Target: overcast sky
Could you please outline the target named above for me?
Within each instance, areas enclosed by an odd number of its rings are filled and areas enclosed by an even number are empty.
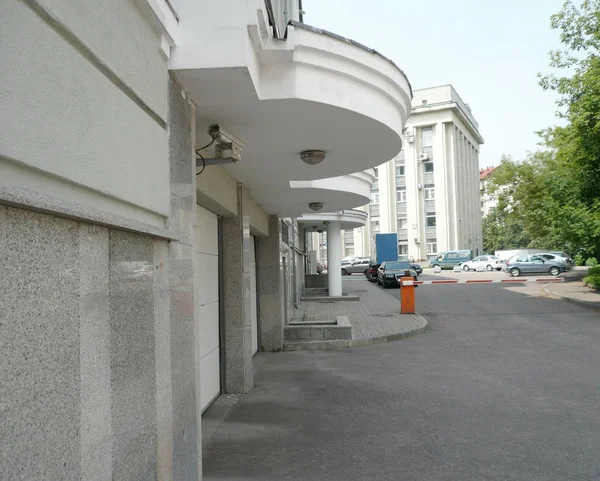
[[[377,50],[391,58],[405,71],[414,89],[447,84],[452,84],[466,103],[470,105],[486,143],[481,148],[480,162],[482,167],[498,164],[503,153],[521,160],[527,152],[537,149],[538,139],[534,132],[557,123],[555,116],[554,94],[541,90],[536,76],[538,72],[548,73],[548,52],[559,47],[558,32],[550,29],[549,16],[561,9],[563,0],[453,0],[426,0],[410,2],[398,0],[303,0],[304,22],[353,39]]]

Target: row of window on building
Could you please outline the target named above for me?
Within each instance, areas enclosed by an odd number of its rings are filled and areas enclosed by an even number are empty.
[[[426,244],[427,248],[427,256],[433,256],[437,254],[437,239],[428,239]],[[408,245],[408,240],[399,240],[398,252],[399,256],[408,256],[409,252]]]
[[[433,185],[425,185],[423,189],[424,193],[424,200],[435,200],[435,189]],[[396,193],[396,199],[398,203],[407,202],[407,193],[405,187],[398,187]],[[380,199],[379,192],[372,192],[370,205],[379,205]]]
[[[424,173],[433,173],[434,171],[434,166],[433,161],[427,161],[423,162],[423,167]],[[396,177],[401,177],[405,176],[405,165],[401,164],[397,164],[395,168],[396,170]]]

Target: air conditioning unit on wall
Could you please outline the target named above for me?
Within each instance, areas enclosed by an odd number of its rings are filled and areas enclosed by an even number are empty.
[[[418,158],[420,162],[421,161],[425,161],[429,160],[429,158],[427,154],[425,153],[421,153]]]
[[[420,239],[418,238],[414,238],[414,243],[418,244],[420,243]]]
[[[414,141],[414,132],[412,129],[408,128],[405,131],[405,140],[409,143],[415,142]]]

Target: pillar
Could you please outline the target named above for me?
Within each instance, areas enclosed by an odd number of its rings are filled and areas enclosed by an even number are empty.
[[[341,250],[341,236],[340,221],[331,221],[327,227],[327,245],[328,279],[329,296],[338,297],[342,295],[341,259],[342,259]]]
[[[158,476],[175,481],[202,479],[202,450],[201,417],[199,402],[201,373],[197,357],[198,339],[195,304],[194,266],[195,250],[195,225],[196,191],[194,146],[195,142],[195,107],[172,76],[169,80],[168,100],[169,104],[169,155],[170,159],[171,209],[168,226],[179,240],[168,243],[168,259],[169,319],[167,325],[165,307],[161,291],[166,287],[165,280],[157,280],[156,314],[156,362],[158,406],[157,420],[158,440],[161,455],[157,461]],[[154,265],[161,266],[162,247],[160,242],[155,241]],[[120,478],[113,473],[114,480]],[[130,419],[138,419],[135,414]],[[116,256],[111,253],[111,260]],[[139,408],[131,411],[137,413]],[[171,342],[166,345],[167,338]]]
[[[283,319],[285,319],[283,301],[283,278],[280,249],[281,235],[280,220],[275,214],[269,217],[269,236],[257,238],[257,269],[259,300],[258,298],[260,316],[259,321],[259,345],[261,351],[280,351],[283,346]]]
[[[237,216],[222,218],[222,235],[223,279],[219,281],[224,284],[222,305],[223,309],[222,321],[224,329],[225,369],[225,382],[223,388],[226,393],[246,393],[253,387],[252,341],[250,242],[250,233],[249,216],[244,215],[242,184],[238,188]]]

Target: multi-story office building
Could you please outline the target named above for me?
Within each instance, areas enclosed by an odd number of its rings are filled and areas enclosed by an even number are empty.
[[[439,252],[454,249],[471,249],[475,255],[482,250],[481,210],[480,205],[479,150],[483,141],[478,125],[469,106],[461,98],[451,85],[413,91],[412,111],[404,135],[404,147],[396,157],[378,167],[376,181],[372,187],[370,204],[363,208],[369,212],[370,221],[364,228],[344,233],[344,246],[346,255],[367,256],[374,254],[375,233],[398,232],[399,254],[422,260],[430,258]]]
[[[398,154],[413,92],[405,74],[391,61],[374,50],[303,23],[299,0],[128,0],[86,1],[13,0],[0,3],[0,54],[3,93],[0,97],[0,402],[0,479],[5,480],[199,480],[202,476],[201,413],[222,393],[247,393],[253,386],[255,352],[282,350],[284,330],[302,288],[310,243],[306,230],[325,230],[336,243],[328,249],[332,258],[341,258],[340,229],[363,225],[369,214],[352,209],[368,202],[375,166]],[[341,295],[341,272],[329,275],[329,295]]]

